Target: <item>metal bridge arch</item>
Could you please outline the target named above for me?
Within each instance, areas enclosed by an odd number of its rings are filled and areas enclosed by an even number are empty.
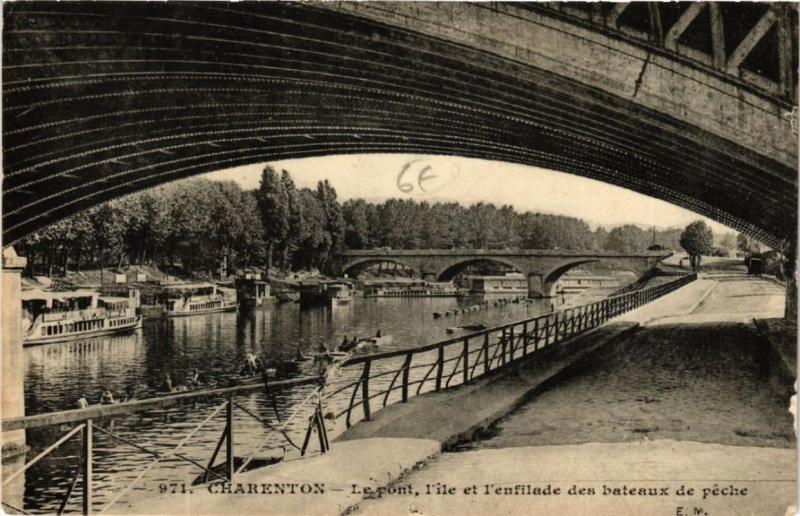
[[[665,7],[633,3],[581,5],[506,3],[201,3],[19,2],[4,4],[3,87],[3,243],[8,243],[82,209],[158,184],[219,169],[274,160],[362,152],[454,155],[537,166],[599,180],[676,204],[734,227],[771,245],[795,239],[797,194],[796,110],[796,9],[781,3],[768,4],[732,48],[721,51],[718,34],[708,60],[681,40],[704,6],[678,6],[674,17],[662,17]],[[766,50],[779,58],[779,80],[771,82],[748,68],[748,56],[770,40],[771,30],[779,36]],[[630,26],[630,9],[650,9],[652,22],[646,31]],[[712,21],[726,14],[708,3]]]

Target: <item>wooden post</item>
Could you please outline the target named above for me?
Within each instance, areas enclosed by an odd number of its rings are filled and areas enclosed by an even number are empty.
[[[444,363],[444,348],[440,345],[438,348],[437,369],[436,382],[435,386],[435,390],[438,391],[441,389],[441,385],[443,373]]]
[[[83,513],[87,515],[91,514],[92,506],[92,482],[93,442],[93,421],[90,419],[85,422],[86,426],[83,430],[83,443],[84,451],[83,474]]]
[[[364,420],[369,421],[370,419],[369,394],[369,385],[370,365],[370,361],[368,358],[364,363],[362,386],[362,403],[364,415]]]
[[[316,416],[311,416],[309,420],[307,429],[301,449],[300,453],[301,457],[305,455],[308,447],[315,422],[314,417]]]
[[[328,451],[329,447],[323,418],[321,411],[319,407],[316,408],[315,413],[316,424],[320,448],[320,452],[324,454]]]
[[[514,356],[516,344],[515,339],[514,326],[512,325],[509,329],[510,352],[510,361],[514,361]]]
[[[484,374],[487,374],[490,370],[489,344],[489,332],[487,331],[484,335],[483,349],[484,363]]]
[[[412,359],[413,353],[408,353],[405,360],[403,367],[402,378],[402,402],[407,402],[408,398],[408,390],[409,376],[410,364]]]
[[[226,408],[227,437],[226,435],[226,467],[228,475],[227,476],[229,481],[233,481],[233,475],[235,470],[234,457],[233,428],[233,395],[229,393]]]
[[[534,321],[534,351],[538,351],[539,333],[539,324],[540,318],[537,317]]]
[[[468,363],[469,357],[469,338],[465,337],[463,341],[463,383],[466,384],[469,382],[469,361]]]

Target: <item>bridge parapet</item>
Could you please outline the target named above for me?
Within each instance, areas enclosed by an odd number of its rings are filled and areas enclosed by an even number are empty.
[[[447,281],[453,278],[460,270],[472,263],[489,261],[509,267],[525,275],[529,279],[529,297],[549,297],[554,283],[567,271],[579,265],[595,262],[609,263],[641,275],[672,254],[670,251],[649,251],[634,253],[621,253],[608,251],[556,250],[510,249],[500,250],[475,249],[471,250],[460,249],[456,250],[389,250],[374,249],[370,250],[353,250],[340,253],[337,258],[341,272],[356,275],[368,265],[383,262],[389,262],[401,264],[413,271],[417,277]]]

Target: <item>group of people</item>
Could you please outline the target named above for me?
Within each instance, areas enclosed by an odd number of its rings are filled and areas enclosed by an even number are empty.
[[[253,352],[248,352],[245,357],[243,365],[239,375],[246,376],[252,376],[256,374],[265,369],[263,361],[257,356]]]
[[[99,404],[106,405],[120,403],[121,401],[114,398],[113,393],[108,389],[103,389],[99,397]],[[77,403],[77,408],[81,409],[89,407],[91,404],[85,394],[82,394]]]
[[[354,349],[361,341],[365,340],[354,335],[350,341],[345,334],[342,341],[338,347],[339,351],[348,351]],[[382,337],[382,333],[380,329],[378,329],[375,336],[376,339],[380,339]],[[327,352],[327,349],[324,350]]]
[[[201,380],[199,371],[195,368],[194,368],[185,380],[183,384],[174,387],[171,377],[169,373],[164,373],[161,391],[166,392],[185,392],[204,385]]]

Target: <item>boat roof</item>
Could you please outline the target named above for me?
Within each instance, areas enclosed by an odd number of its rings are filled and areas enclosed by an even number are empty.
[[[51,300],[55,299],[58,300],[75,298],[80,297],[86,297],[99,296],[99,294],[95,291],[87,289],[80,289],[69,291],[54,291],[38,289],[27,289],[21,291],[21,300],[25,301],[36,300]]]
[[[201,288],[205,288],[214,287],[214,285],[210,283],[202,282],[196,283],[186,283],[164,284],[160,285],[166,289],[184,289]]]

